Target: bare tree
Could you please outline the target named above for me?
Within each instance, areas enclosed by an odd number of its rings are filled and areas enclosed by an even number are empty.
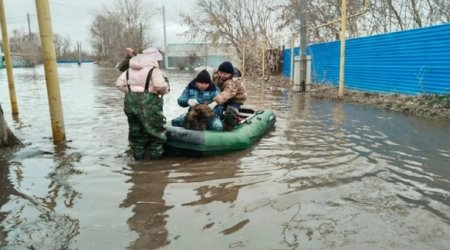
[[[251,53],[245,53],[243,51],[252,52],[257,51],[260,46],[272,47],[273,38],[280,34],[280,30],[277,28],[279,20],[276,14],[278,10],[272,1],[266,0],[232,1],[212,0],[197,0],[194,12],[180,14],[183,19],[183,23],[190,28],[184,35],[189,38],[194,39],[201,39],[214,45],[223,44],[228,44],[236,51],[239,58],[245,54],[247,62],[252,65],[258,65],[247,60],[253,60]]]
[[[37,64],[42,63],[40,48],[40,40],[39,36],[35,33],[29,33],[22,30],[13,30],[13,35],[10,39],[10,45],[13,57],[14,62],[16,57],[27,61],[29,66],[33,66]],[[72,46],[72,42],[69,37],[64,37],[60,35],[55,33],[54,36],[54,41],[57,59],[69,59],[74,60],[78,58],[78,48]],[[83,58],[90,58],[90,56],[83,52]]]
[[[434,24],[450,22],[450,1],[446,0],[360,0],[353,1],[347,1],[348,15],[359,13],[363,8],[365,1],[368,1],[368,10],[364,15],[356,16],[347,20],[347,37],[357,37],[380,33],[428,26]],[[340,26],[340,22],[336,22],[332,24],[321,26],[322,25],[341,18],[341,0],[317,0],[315,1],[309,1],[308,16],[308,26],[310,29],[310,41],[316,41],[321,42],[339,39]],[[288,27],[294,32],[298,32],[300,16],[298,7],[301,0],[290,0],[286,5],[281,5],[281,19],[284,20],[281,27]],[[313,28],[313,27],[322,26],[319,28]]]
[[[106,60],[111,59],[117,61],[121,59],[117,58],[114,58],[113,55],[116,51],[123,51],[123,46],[120,42],[124,36],[118,31],[125,30],[125,25],[121,23],[116,15],[110,15],[105,14],[101,15],[97,15],[90,29],[91,37],[91,43],[99,60]],[[126,47],[133,47],[130,45]]]
[[[67,55],[71,53],[71,42],[70,38],[61,36],[62,35],[55,34],[54,37],[54,41],[56,53],[57,58],[63,58]]]
[[[33,66],[37,64],[42,62],[40,50],[40,43],[39,36],[35,33],[29,33],[22,30],[13,30],[13,35],[10,39],[10,49],[14,55],[20,55],[20,57],[29,62]]]
[[[143,0],[116,0],[115,4],[111,7],[105,6],[104,10],[99,14],[96,17],[90,28],[91,40],[91,44],[98,59],[103,61],[107,64],[114,64],[122,59],[122,52],[124,48],[131,47],[138,51],[147,47],[153,43],[153,38],[149,35],[151,15],[155,13],[156,9]]]

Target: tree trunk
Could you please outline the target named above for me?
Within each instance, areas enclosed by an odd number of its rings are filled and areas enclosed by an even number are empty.
[[[15,136],[9,128],[5,120],[4,121],[3,111],[0,104],[0,148],[8,147],[17,146],[22,144],[19,139]]]

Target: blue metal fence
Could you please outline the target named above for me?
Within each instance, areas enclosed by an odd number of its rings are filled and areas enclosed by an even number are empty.
[[[346,40],[345,74],[345,87],[351,89],[376,92],[410,94],[414,95],[427,93],[440,94],[450,94],[450,24],[445,24],[424,28]],[[312,67],[311,77],[313,82],[337,85],[339,80],[339,63],[340,41],[312,45],[307,48],[307,52],[312,58]],[[286,49],[284,56],[285,65],[290,63],[290,49]],[[283,74],[288,77],[291,69],[284,67]]]

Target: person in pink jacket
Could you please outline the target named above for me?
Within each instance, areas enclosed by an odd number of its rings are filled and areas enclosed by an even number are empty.
[[[116,87],[120,90],[125,93],[124,104],[124,110],[128,119],[129,129],[129,141],[135,160],[143,160],[146,150],[150,159],[157,159],[161,157],[164,151],[163,146],[166,141],[165,126],[166,119],[163,114],[163,103],[162,96],[169,92],[169,83],[159,67],[159,62],[163,59],[159,51],[153,48],[147,48],[142,54],[138,54],[130,59],[130,68],[119,76],[116,82]]]

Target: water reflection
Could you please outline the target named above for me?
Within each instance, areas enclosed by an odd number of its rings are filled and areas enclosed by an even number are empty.
[[[121,206],[126,208],[131,207],[134,214],[127,221],[130,229],[138,233],[138,238],[130,244],[129,249],[154,249],[171,244],[179,244],[186,238],[180,239],[180,230],[183,235],[193,224],[198,224],[199,218],[188,216],[179,210],[192,211],[210,205],[216,206],[221,203],[228,207],[232,207],[239,194],[239,190],[243,185],[236,185],[235,178],[237,168],[234,162],[227,161],[221,158],[221,164],[216,164],[218,159],[214,157],[208,158],[192,158],[174,157],[159,161],[131,163],[129,165],[130,169],[125,173],[130,177],[129,182],[133,184]],[[246,222],[238,222],[223,229],[222,222],[209,220],[200,225],[205,230],[219,229],[224,234],[230,234],[237,231],[244,226]],[[181,190],[185,193],[182,198],[177,195]],[[171,200],[173,196],[179,197],[175,200]],[[172,214],[172,209],[178,210]],[[191,195],[186,195],[187,191]]]
[[[81,154],[78,152],[74,152],[67,155],[65,151],[69,149],[66,144],[55,145],[54,159],[56,166],[53,172],[49,173],[48,177],[51,181],[48,187],[49,189],[47,197],[41,203],[46,205],[48,208],[53,210],[57,205],[57,198],[61,197],[66,208],[72,208],[74,204],[76,198],[78,198],[79,194],[73,187],[69,182],[69,178],[73,177],[73,176],[82,174],[82,172],[74,167],[74,163],[79,162],[81,158]]]
[[[9,168],[3,166],[7,166],[7,160],[2,157],[4,156],[0,156],[0,169],[0,208],[4,206],[8,202],[9,196],[13,191],[14,190],[12,185],[10,181],[9,180]],[[1,225],[4,223],[0,223],[0,248],[5,247],[7,244],[6,240],[8,231]],[[6,218],[8,214],[7,212],[0,209],[0,222],[3,222]]]
[[[56,146],[54,152],[46,152],[34,149],[25,148],[18,152],[8,163],[13,173],[2,172],[2,177],[1,221],[1,225],[8,233],[4,234],[4,242],[8,249],[17,249],[25,246],[31,249],[58,249],[67,248],[71,240],[78,234],[79,226],[79,220],[71,217],[63,212],[66,208],[71,208],[78,194],[67,180],[73,175],[80,172],[73,169],[73,163],[80,159],[77,153],[66,155],[65,145]],[[50,170],[45,177],[44,172],[39,173],[29,169],[30,164],[42,170],[39,166],[46,166],[45,170]],[[37,175],[49,180],[47,187],[41,185],[41,180],[35,183]],[[32,155],[32,160],[28,157]]]
[[[193,189],[195,198],[190,201],[185,201],[181,206],[199,206],[208,204],[214,202],[219,202],[231,204],[235,201],[238,195],[241,185],[236,185],[234,178],[236,174],[237,167],[222,161],[217,165],[214,157],[209,159],[198,160],[189,162],[189,167],[182,167],[171,173],[171,179],[179,183],[196,183],[196,187]],[[213,179],[216,183],[212,183]]]
[[[131,249],[155,249],[167,245],[169,242],[167,238],[168,234],[166,227],[167,216],[166,211],[171,208],[166,205],[163,198],[165,188],[168,183],[168,170],[158,167],[159,163],[156,161],[149,163],[130,164],[129,173],[125,174],[130,177],[129,182],[131,182],[132,186],[121,206],[126,208],[131,207],[133,214],[127,221],[130,229],[138,233],[138,238],[128,246]]]
[[[241,231],[250,220],[247,218],[243,218],[231,216],[235,208],[237,200],[240,194],[240,190],[249,184],[241,181],[239,169],[240,161],[235,159],[249,153],[240,152],[226,157],[221,156],[215,157],[187,159],[183,158],[179,159],[177,164],[174,165],[172,170],[169,175],[170,183],[166,188],[166,202],[173,207],[168,213],[169,215],[167,225],[169,234],[170,244],[174,249],[195,246],[198,242],[199,234],[207,240],[202,240],[202,245],[206,248],[214,247],[210,244],[217,240],[222,241],[218,235],[230,235]]]

